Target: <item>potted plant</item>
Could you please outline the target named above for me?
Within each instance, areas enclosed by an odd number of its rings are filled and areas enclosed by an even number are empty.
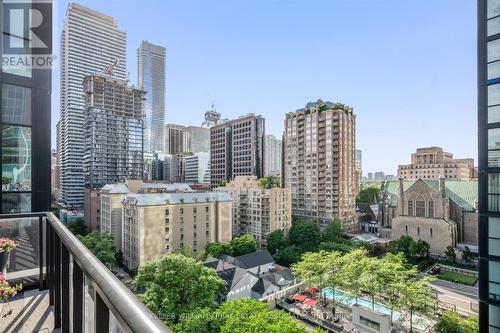
[[[0,315],[4,316],[8,315],[13,311],[9,308],[11,307],[6,307],[6,304],[8,304],[8,300],[15,295],[22,289],[22,285],[21,284],[17,285],[14,287],[10,286],[8,282],[6,280],[5,276],[1,271],[0,273]]]
[[[11,250],[16,248],[17,244],[12,240],[8,238],[0,238],[0,273],[1,271],[5,277],[6,273],[7,265],[8,264]]]

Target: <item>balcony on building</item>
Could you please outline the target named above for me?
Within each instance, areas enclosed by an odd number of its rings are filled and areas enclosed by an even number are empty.
[[[171,332],[158,317],[154,314],[106,267],[51,213],[0,214],[0,238],[7,237],[16,241],[18,247],[11,251],[6,276],[9,284],[22,283],[23,289],[6,303],[0,304],[1,315],[0,320],[0,332],[130,332],[153,333]]]

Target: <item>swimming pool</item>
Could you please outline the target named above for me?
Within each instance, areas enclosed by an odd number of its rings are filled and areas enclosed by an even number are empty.
[[[339,290],[333,290],[333,288],[326,288],[322,290],[321,295],[325,297],[330,300],[333,300],[333,296],[335,291],[335,300],[344,304],[351,306],[357,303],[358,304],[368,308],[373,309],[377,312],[391,316],[391,309],[384,305],[377,303],[376,302],[372,308],[372,302],[368,300],[358,297],[356,302],[356,297],[347,294]],[[401,314],[397,311],[393,311],[393,319],[394,321],[400,318]]]
[[[336,289],[334,292],[333,288],[327,287],[329,288],[324,288],[321,292],[321,296],[323,296],[330,300],[333,300],[333,296],[335,293],[335,301],[340,302],[346,305],[351,306],[357,303],[358,304],[386,315],[391,315],[391,309],[383,304],[375,303],[373,307],[371,301],[358,297],[356,301],[356,297],[348,295],[348,294]],[[413,327],[423,332],[430,326],[429,320],[423,318],[415,314],[412,321],[413,323]],[[401,318],[402,314],[397,311],[393,311],[393,320],[394,322]]]

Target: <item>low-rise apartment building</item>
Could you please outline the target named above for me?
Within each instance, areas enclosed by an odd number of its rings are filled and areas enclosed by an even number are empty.
[[[138,180],[128,180],[123,183],[107,184],[101,189],[99,194],[100,200],[99,204],[100,206],[99,212],[100,230],[101,234],[107,234],[111,236],[117,249],[122,249],[122,216],[123,206],[122,201],[127,194],[140,193],[188,192],[192,192],[191,188],[186,184],[145,183]]]
[[[146,193],[142,194],[132,193],[126,194],[122,202],[123,206],[123,228],[122,249],[125,265],[131,269],[139,267],[149,261],[158,259],[164,254],[186,247],[198,251],[204,248],[208,243],[217,242],[227,242],[231,240],[231,208],[232,204],[230,196],[226,193],[214,192],[207,192],[187,193],[175,192],[173,193]]]
[[[287,188],[274,187],[266,188],[260,185],[256,176],[236,176],[234,180],[228,183],[224,186],[216,189],[218,191],[225,192],[231,195],[233,203],[232,215],[233,227],[232,225],[233,237],[250,234],[255,238],[258,244],[264,245],[267,234],[275,230],[282,230],[287,234],[292,222],[291,190]]]

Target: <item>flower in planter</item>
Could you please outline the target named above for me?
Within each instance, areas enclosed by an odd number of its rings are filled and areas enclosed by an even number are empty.
[[[16,248],[17,245],[16,242],[8,238],[0,238],[0,250],[7,251],[9,251]]]
[[[0,272],[0,302],[6,302],[12,297],[17,294],[17,292],[21,290],[22,288],[22,284],[19,284],[14,287],[10,286],[8,282],[6,280],[4,274]]]

